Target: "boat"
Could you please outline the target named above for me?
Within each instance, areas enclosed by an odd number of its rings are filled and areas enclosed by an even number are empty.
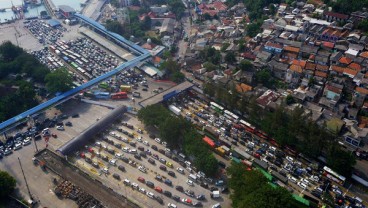
[[[0,12],[6,12],[6,9],[0,9]]]

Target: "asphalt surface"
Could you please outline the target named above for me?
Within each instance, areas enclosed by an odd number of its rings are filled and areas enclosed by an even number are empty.
[[[76,161],[77,166],[89,172],[92,177],[97,178],[114,190],[124,195],[144,207],[163,207],[159,203],[136,190],[123,184],[123,180],[127,179],[138,184],[141,187],[163,198],[164,204],[173,203],[181,207],[186,205],[179,203],[148,187],[136,179],[140,176],[160,187],[164,190],[170,191],[173,195],[177,195],[181,198],[191,198],[193,202],[197,201],[196,199],[188,196],[176,190],[174,186],[178,185],[183,186],[184,190],[189,189],[194,191],[195,195],[205,194],[207,200],[202,201],[204,207],[209,207],[219,202],[229,204],[228,196],[223,194],[221,199],[215,200],[210,199],[210,191],[201,187],[198,183],[193,186],[186,184],[187,178],[189,174],[187,170],[185,170],[185,174],[181,174],[176,171],[176,168],[181,166],[173,160],[154,150],[150,149],[153,154],[157,154],[159,157],[171,162],[173,164],[174,168],[167,167],[167,170],[171,170],[176,173],[176,177],[169,176],[166,171],[159,170],[159,166],[162,164],[157,159],[155,165],[149,164],[146,158],[142,158],[141,160],[135,159],[133,155],[122,150],[123,147],[136,148],[141,145],[145,150],[149,147],[137,141],[137,147],[133,147],[126,143],[115,138],[107,133],[103,136],[113,141],[122,145],[122,148],[117,148],[100,139],[96,139],[102,144],[102,148],[92,143],[88,148],[92,148],[95,153],[100,151],[101,157],[99,157],[95,154],[94,156],[86,149],[79,151],[85,153],[86,157],[93,157],[93,161],[98,163],[100,167],[97,169],[87,162],[81,157],[77,156]],[[136,168],[119,159],[118,158],[116,166],[109,164],[109,162],[101,160],[102,155],[108,156],[110,160],[117,157],[105,150],[111,148],[109,149],[114,149],[115,153],[119,153],[137,163]],[[122,122],[127,122],[134,125],[136,131],[139,128],[143,129],[142,124],[137,120],[131,116],[125,115]],[[142,136],[144,141],[148,141],[149,145],[155,144],[160,149],[164,149],[164,147],[148,137],[147,133],[139,134],[135,131],[135,137]],[[121,128],[133,133],[133,130],[127,128],[120,125],[114,125],[109,132],[113,132],[117,135],[123,138],[128,138],[126,135],[112,129]],[[173,186],[169,186],[154,179],[157,174],[172,181]],[[137,168],[141,165],[147,168],[147,173],[142,172]],[[121,180],[119,181],[111,176],[115,173],[120,174]],[[119,165],[123,165],[127,172],[123,172],[117,168]],[[107,166],[109,170],[109,174],[105,174],[101,170]],[[130,140],[134,141],[135,139],[129,138]]]

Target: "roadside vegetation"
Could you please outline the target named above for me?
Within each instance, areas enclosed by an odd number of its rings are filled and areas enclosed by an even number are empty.
[[[8,196],[14,192],[16,185],[16,181],[8,172],[2,171],[0,169],[0,201],[3,202],[5,202],[2,200],[5,200]],[[2,204],[1,202],[0,205]]]
[[[205,95],[206,94],[217,102],[222,104],[229,109],[234,109],[240,112],[243,112],[249,122],[268,134],[270,137],[274,138],[281,147],[288,146],[307,156],[315,159],[319,156],[323,155],[327,160],[327,165],[334,170],[343,175],[348,177],[352,174],[353,167],[356,163],[355,157],[351,154],[341,149],[337,142],[337,133],[327,130],[326,126],[320,126],[306,117],[303,110],[297,107],[293,111],[287,110],[287,102],[293,103],[292,100],[286,98],[284,103],[273,111],[266,110],[257,105],[256,101],[256,97],[251,97],[239,94],[233,86],[227,87],[214,83],[208,82],[203,85]]]
[[[138,113],[138,119],[143,122],[147,126],[154,127],[158,129],[160,133],[160,138],[167,143],[170,148],[182,150],[188,157],[193,159],[193,165],[197,168],[202,171],[208,176],[213,176],[217,173],[218,167],[218,163],[216,159],[211,151],[201,138],[204,136],[201,136],[190,122],[181,117],[177,117],[171,114],[170,111],[160,104],[156,104],[141,109]]]
[[[21,48],[12,44],[11,42],[5,42],[0,45],[0,121],[4,121],[37,105],[47,93],[44,87],[45,85],[52,94],[55,92],[63,92],[70,89],[72,85],[72,80],[69,73],[55,73],[59,71],[57,70],[51,73],[49,69],[38,61],[35,57],[27,53]],[[46,86],[53,86],[51,88]]]
[[[281,187],[274,187],[268,184],[267,180],[258,170],[247,171],[243,164],[239,163],[233,163],[227,170],[229,176],[229,186],[232,190],[230,197],[232,200],[232,207],[237,208],[247,207],[248,208],[306,208],[306,206],[294,200],[290,192],[288,192],[285,188]]]

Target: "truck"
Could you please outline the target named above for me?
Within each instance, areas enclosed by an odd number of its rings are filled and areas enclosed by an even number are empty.
[[[128,98],[127,93],[125,92],[118,92],[116,93],[112,93],[111,95],[111,99],[115,99],[113,100],[120,99],[124,99]]]
[[[252,159],[251,155],[250,155],[243,150],[238,147],[234,147],[232,150],[232,152],[233,156],[237,157],[237,158],[249,160]]]
[[[169,108],[174,114],[179,116],[181,111],[180,109],[173,105],[170,105]]]
[[[219,154],[221,156],[225,156],[226,153],[224,149],[221,148],[223,147],[219,147],[215,148],[217,154]]]
[[[211,198],[219,198],[220,196],[220,191],[218,190],[214,190],[216,191],[212,191],[210,194]]]
[[[126,85],[121,85],[120,88],[121,91],[126,92],[130,92],[132,88],[130,87],[132,86]]]

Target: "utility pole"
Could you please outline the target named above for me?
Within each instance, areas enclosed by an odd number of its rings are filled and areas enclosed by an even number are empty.
[[[30,116],[28,116],[28,123],[30,127],[33,127],[35,123],[33,118]],[[39,151],[37,145],[35,138],[35,136],[36,135],[32,134],[32,139],[35,146],[36,152],[37,153]]]
[[[19,164],[21,168],[21,169],[25,182],[28,192],[30,198],[33,202],[33,197],[32,196],[27,182],[26,177],[23,170],[21,162],[19,158],[18,156],[18,158]]]

